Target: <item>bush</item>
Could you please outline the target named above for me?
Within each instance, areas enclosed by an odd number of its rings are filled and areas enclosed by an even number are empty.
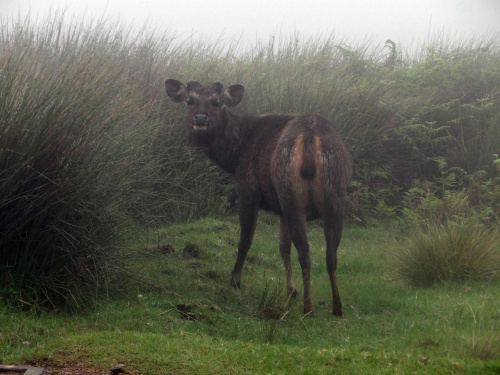
[[[27,22],[1,26],[0,37],[0,168],[0,298],[28,307],[81,309],[91,306],[107,288],[113,275],[120,276],[122,269],[116,247],[125,233],[130,229],[128,213],[140,195],[135,187],[146,174],[148,165],[140,158],[148,136],[141,134],[138,87],[131,78],[133,68],[130,63],[118,57],[133,46],[124,49],[123,40],[109,27],[65,27],[62,20],[50,20],[37,28]]]
[[[442,223],[424,224],[415,229],[408,239],[406,247],[393,254],[391,265],[391,271],[396,278],[415,286],[430,286],[437,283],[450,282],[459,282],[473,280],[497,278],[500,270],[500,255],[498,229],[488,229],[470,222],[459,224],[449,221]]]

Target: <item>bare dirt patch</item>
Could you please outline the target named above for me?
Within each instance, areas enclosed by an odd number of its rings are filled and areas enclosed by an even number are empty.
[[[45,370],[44,375],[105,375],[114,374],[109,368],[92,366],[86,364],[82,362],[72,362],[74,363],[58,364],[44,364]],[[120,372],[120,374],[131,375],[141,375],[137,370],[128,370],[124,368],[123,372]]]

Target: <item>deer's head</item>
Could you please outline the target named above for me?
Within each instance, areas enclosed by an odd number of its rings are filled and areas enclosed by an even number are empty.
[[[241,85],[233,85],[225,89],[223,87],[223,83],[219,81],[206,85],[202,85],[198,82],[193,80],[188,81],[186,86],[174,79],[167,79],[165,85],[167,94],[175,103],[185,102],[187,106],[187,123],[190,128],[195,131],[208,131],[211,127],[215,127],[222,122],[222,112],[225,106],[229,107],[233,107],[239,104],[243,98],[245,88]]]

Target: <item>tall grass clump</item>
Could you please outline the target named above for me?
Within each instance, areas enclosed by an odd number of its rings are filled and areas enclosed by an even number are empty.
[[[124,278],[117,245],[130,227],[129,213],[138,199],[142,179],[146,179],[148,166],[144,158],[147,136],[140,107],[141,89],[133,77],[138,70],[130,56],[137,42],[116,26],[104,24],[66,24],[60,16],[49,19],[41,25],[34,25],[27,21],[0,23],[0,299],[28,307],[81,309],[92,305],[109,286],[110,281],[115,276]]]
[[[465,221],[459,224],[450,220],[443,223],[437,222],[425,224],[416,227],[406,241],[406,247],[394,253],[391,264],[391,271],[395,277],[415,286],[429,286],[440,283],[451,282],[458,282],[498,278],[500,270],[500,254],[498,229],[489,229],[469,221]]]

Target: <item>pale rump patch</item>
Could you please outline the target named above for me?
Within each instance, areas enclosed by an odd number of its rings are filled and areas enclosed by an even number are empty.
[[[300,170],[300,168],[304,159],[304,134],[299,134],[295,140],[294,144],[292,148],[291,159],[292,170],[294,170],[297,165]],[[315,165],[317,169],[320,165],[319,161],[322,149],[322,141],[319,137],[315,135],[314,138],[314,144],[312,152],[314,161],[314,165]]]
[[[322,151],[322,141],[319,137],[315,135],[314,137],[314,141],[315,159],[317,167],[319,165],[318,160],[319,162],[319,157]]]
[[[303,140],[304,136],[303,134],[299,134],[296,139],[293,146],[292,151],[292,164],[295,164],[296,161],[300,166],[302,161],[303,155],[304,144]]]
[[[297,137],[292,148],[290,164],[291,181],[295,195],[301,195],[303,187],[302,178],[300,172],[303,160],[304,144],[303,139],[305,135],[301,134],[297,136]]]
[[[316,177],[313,182],[314,182],[312,187],[314,191],[314,195],[317,197],[322,197],[323,193],[323,184],[321,180],[322,172],[322,165],[321,161],[322,153],[322,146],[323,148],[322,140],[318,136],[314,136],[314,160],[316,171]]]
[[[319,197],[323,194],[317,195],[322,191],[320,178],[321,174],[321,165],[320,160],[322,148],[322,140],[315,134],[313,143],[306,147],[304,134],[299,134],[295,140],[291,153],[290,168],[290,176],[292,188],[294,195],[306,205],[310,194],[305,194],[305,192],[313,192],[313,196]],[[304,178],[304,173],[303,168],[314,171],[312,174],[313,178],[311,179]]]

